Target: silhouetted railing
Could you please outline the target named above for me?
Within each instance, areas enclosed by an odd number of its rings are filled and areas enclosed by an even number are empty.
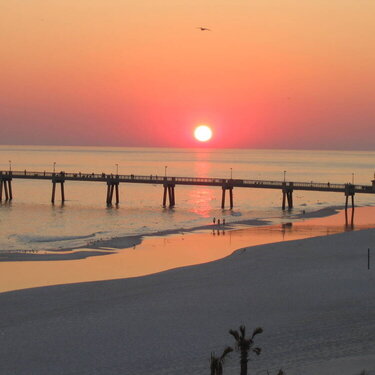
[[[208,178],[192,177],[180,177],[170,176],[121,174],[91,173],[85,173],[79,172],[75,173],[67,172],[29,171],[26,170],[22,171],[0,171],[0,178],[7,178],[61,180],[66,180],[106,182],[111,181],[133,183],[168,184],[183,185],[225,186],[236,187],[266,188],[277,189],[309,190],[320,191],[345,192],[349,187],[356,193],[375,193],[374,187],[370,185],[359,185],[331,183],[307,182],[275,181],[271,180],[239,179]]]

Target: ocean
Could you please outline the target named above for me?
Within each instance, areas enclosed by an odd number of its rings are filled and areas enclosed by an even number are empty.
[[[228,223],[246,221],[255,219],[274,224],[290,221],[296,213],[313,211],[332,206],[343,206],[345,199],[343,194],[333,193],[295,191],[294,196],[294,209],[290,212],[281,210],[282,193],[278,190],[234,188],[234,210],[221,210],[221,191],[220,187],[176,186],[176,206],[172,209],[162,207],[163,188],[159,185],[120,184],[120,202],[118,206],[106,207],[106,183],[74,182],[66,181],[65,186],[66,201],[64,205],[60,205],[58,192],[55,206],[50,203],[52,182],[14,179],[13,184],[13,201],[0,203],[0,251],[19,250],[45,250],[81,247],[97,240],[128,236],[149,234],[169,230],[189,229],[212,223],[212,217],[223,219]],[[292,181],[343,183],[351,182],[369,185],[374,177],[375,152],[355,151],[260,150],[228,149],[182,149],[40,146],[0,146],[0,170],[26,171],[52,171],[55,164],[56,171],[91,173],[113,173],[137,175],[180,176],[230,178],[246,179],[283,180]],[[357,194],[355,198],[357,206],[375,205],[375,195]]]

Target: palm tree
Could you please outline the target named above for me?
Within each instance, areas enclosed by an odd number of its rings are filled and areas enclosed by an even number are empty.
[[[240,375],[247,375],[247,366],[249,358],[249,352],[253,352],[257,355],[260,355],[262,349],[258,347],[253,348],[254,344],[254,337],[259,334],[263,332],[263,329],[259,327],[254,330],[250,338],[245,338],[246,330],[245,326],[241,325],[239,328],[239,331],[235,330],[230,330],[229,333],[234,337],[236,344],[236,350],[240,352],[240,360],[241,370]]]
[[[214,353],[211,353],[210,363],[211,375],[222,375],[223,373],[223,366],[225,358],[229,353],[233,351],[233,348],[232,348],[228,346],[224,350],[221,356],[220,357],[216,357]]]

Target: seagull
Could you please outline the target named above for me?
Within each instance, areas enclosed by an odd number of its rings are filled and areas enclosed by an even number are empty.
[[[204,27],[198,27],[196,28],[202,31],[212,31],[208,28]]]

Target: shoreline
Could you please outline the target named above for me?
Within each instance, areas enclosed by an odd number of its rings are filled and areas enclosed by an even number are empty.
[[[12,259],[3,258],[0,262],[0,292],[46,286],[130,278],[160,273],[164,271],[212,262],[229,256],[238,249],[251,248],[255,246],[330,235],[332,234],[375,227],[375,221],[368,218],[375,218],[374,207],[357,208],[358,223],[354,226],[345,221],[344,210],[333,216],[317,217],[294,222],[289,221],[280,225],[237,228],[228,230],[222,229],[218,230],[211,225],[209,230],[203,230],[199,232],[184,232],[176,234],[150,236],[143,239],[139,244],[134,246],[132,241],[131,246],[118,248],[109,247],[76,249],[65,253],[57,252],[36,256],[35,254],[12,254]]]
[[[63,260],[84,259],[91,256],[100,256],[108,254],[112,254],[117,251],[131,248],[140,245],[145,239],[167,236],[191,233],[198,233],[215,229],[235,230],[247,228],[262,227],[270,227],[278,225],[272,222],[271,219],[252,219],[231,221],[219,227],[215,224],[210,224],[187,228],[178,228],[136,235],[123,236],[106,239],[91,241],[84,245],[77,247],[64,247],[56,249],[42,250],[4,250],[0,251],[0,262],[21,261],[36,261]],[[292,215],[286,218],[289,222],[293,222],[313,218],[321,218],[337,214],[345,206],[331,206],[317,210],[304,213],[302,211],[298,213],[288,212]],[[367,208],[372,206],[363,206]]]

